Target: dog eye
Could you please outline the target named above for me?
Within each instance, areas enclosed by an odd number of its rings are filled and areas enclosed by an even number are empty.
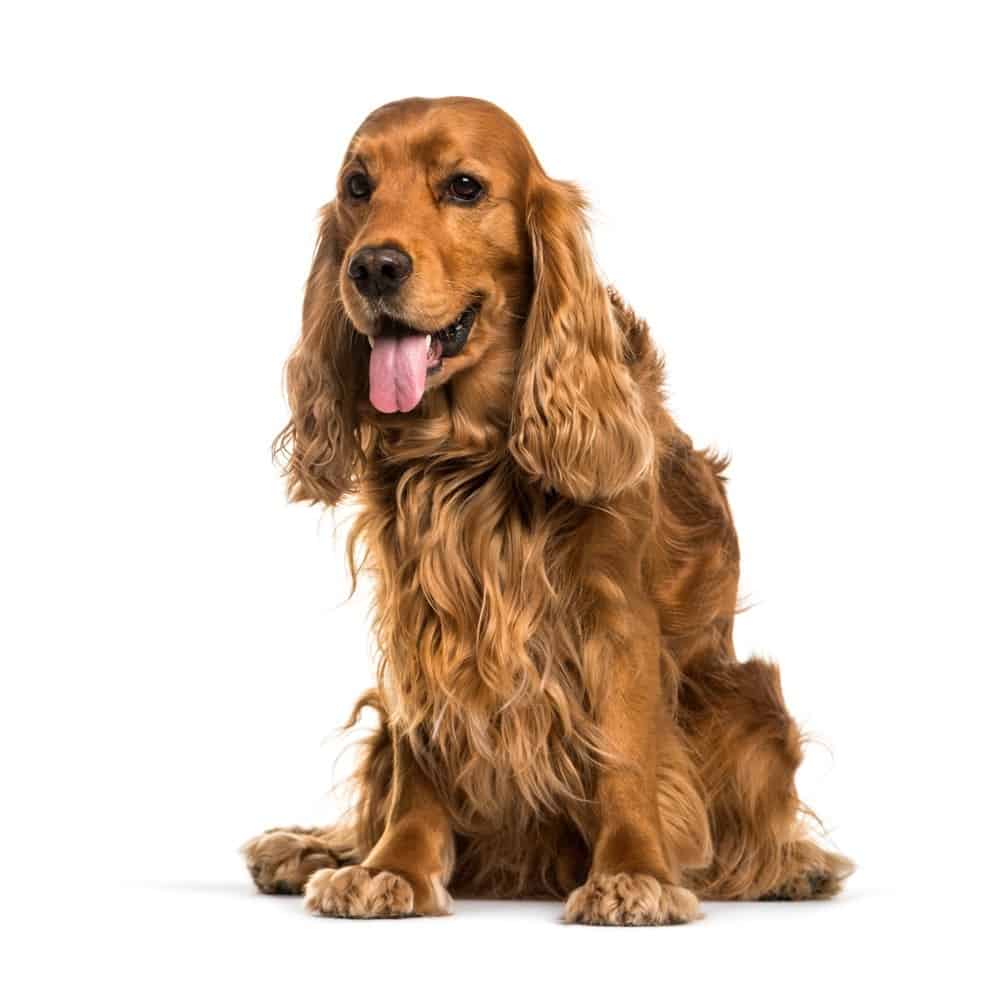
[[[483,193],[483,187],[477,180],[468,175],[460,174],[451,178],[447,188],[447,193],[449,197],[459,202],[468,203],[478,200]]]
[[[360,172],[356,172],[349,176],[346,183],[348,192],[353,199],[366,199],[371,196],[372,186],[368,176]]]

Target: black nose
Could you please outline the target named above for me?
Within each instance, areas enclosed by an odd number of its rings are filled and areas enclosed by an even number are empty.
[[[361,294],[367,297],[375,297],[394,293],[412,272],[412,258],[401,250],[385,246],[379,247],[365,247],[357,251],[349,262],[348,274]]]

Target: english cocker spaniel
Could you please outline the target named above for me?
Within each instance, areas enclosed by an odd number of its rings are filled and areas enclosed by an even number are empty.
[[[333,827],[272,829],[243,847],[253,879],[265,893],[304,893],[308,911],[341,918],[448,914],[451,895],[566,897],[565,920],[592,924],[655,925],[687,922],[699,916],[699,899],[807,899],[836,894],[852,864],[809,838],[793,778],[801,759],[801,737],[784,704],[776,667],[761,660],[737,661],[732,642],[739,555],[718,456],[695,449],[664,407],[663,368],[646,326],[599,277],[589,250],[583,198],[575,186],[548,177],[519,126],[496,106],[473,98],[407,99],[375,110],[354,135],[341,168],[336,199],[325,207],[305,298],[301,337],[286,368],[292,418],[275,444],[286,460],[290,497],[332,506],[354,494],[360,507],[350,537],[352,574],[366,568],[374,580],[378,683],[356,705],[376,709],[381,723],[362,748],[351,817]]]

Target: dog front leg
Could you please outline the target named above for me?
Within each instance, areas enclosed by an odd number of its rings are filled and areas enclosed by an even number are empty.
[[[359,865],[317,871],[306,885],[306,908],[313,913],[325,916],[367,918],[449,914],[452,900],[446,889],[454,866],[454,837],[446,811],[403,739],[396,737],[394,741],[394,772],[391,807],[383,835]]]
[[[627,639],[589,641],[589,645],[607,670],[596,713],[599,726],[612,755],[598,775],[592,833],[593,854],[588,880],[568,897],[564,914],[566,921],[602,925],[656,925],[684,923],[700,916],[696,896],[679,885],[680,871],[674,847],[667,845],[660,821],[657,792],[657,771],[660,747],[672,731],[661,680],[659,631],[655,611],[649,606],[629,614]]]

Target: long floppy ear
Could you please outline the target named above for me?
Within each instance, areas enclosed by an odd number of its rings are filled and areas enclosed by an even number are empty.
[[[643,412],[639,390],[626,365],[626,340],[612,313],[609,297],[599,278],[589,248],[584,197],[574,185],[540,177],[529,195],[526,224],[532,247],[535,285],[533,299],[527,318],[514,399],[510,449],[522,469],[541,484],[579,502],[611,499],[650,473],[654,455],[653,431]]]
[[[336,504],[345,494],[353,492],[363,460],[360,423],[357,410],[359,382],[364,380],[365,343],[349,323],[340,298],[338,276],[343,249],[339,242],[335,203],[328,204],[322,212],[321,225],[304,299],[301,336],[286,366],[286,386],[292,418],[274,441],[275,458],[284,461],[290,500]]]

